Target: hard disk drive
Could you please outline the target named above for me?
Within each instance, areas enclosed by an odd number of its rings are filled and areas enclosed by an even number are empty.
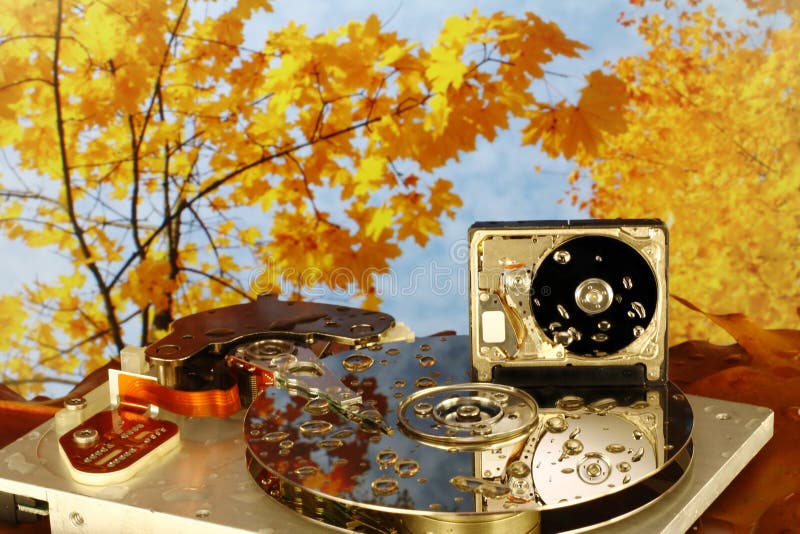
[[[0,452],[0,491],[34,514],[47,515],[54,532],[105,532],[117,517],[119,530],[154,531],[176,529],[276,532],[286,529],[380,533],[555,532],[602,529],[684,531],[771,435],[773,418],[767,409],[685,396],[667,377],[667,231],[657,220],[577,222],[479,223],[470,228],[470,335],[418,337],[388,314],[326,304],[282,301],[269,294],[247,304],[211,310],[176,320],[167,336],[149,347],[124,349],[119,370],[110,371],[108,384],[84,398],[69,399],[54,420]],[[728,457],[718,455],[715,426],[732,420],[739,426],[727,428]],[[723,408],[736,417],[714,417]]]

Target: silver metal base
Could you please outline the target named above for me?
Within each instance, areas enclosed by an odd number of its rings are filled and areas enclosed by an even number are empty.
[[[51,531],[73,533],[190,531],[195,532],[344,532],[310,520],[273,501],[258,488],[247,472],[244,459],[245,445],[242,438],[242,413],[225,420],[175,418],[181,429],[181,445],[165,458],[130,480],[118,485],[95,487],[78,484],[70,478],[58,456],[57,437],[53,420],[49,421],[0,451],[0,491],[48,502]],[[690,470],[672,490],[650,506],[603,528],[605,532],[685,532],[773,435],[773,413],[767,408],[688,395],[694,414],[694,458]]]

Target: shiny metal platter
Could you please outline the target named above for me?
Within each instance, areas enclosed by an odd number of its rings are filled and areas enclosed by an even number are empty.
[[[255,481],[279,503],[328,525],[366,532],[468,532],[500,529],[517,532],[562,531],[610,521],[658,500],[682,477],[691,463],[693,413],[687,399],[674,385],[634,388],[540,388],[527,390],[488,383],[470,383],[468,338],[464,336],[422,338],[413,343],[395,343],[329,356],[323,360],[362,401],[344,411],[319,397],[289,387],[269,388],[246,411],[244,427],[248,468]],[[383,419],[384,429],[362,422],[376,417]]]

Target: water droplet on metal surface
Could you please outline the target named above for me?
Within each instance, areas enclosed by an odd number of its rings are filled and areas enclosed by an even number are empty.
[[[427,417],[431,415],[433,407],[430,403],[424,402],[420,402],[414,405],[413,409],[415,413],[418,417]]]
[[[629,276],[624,276],[622,280],[623,286],[626,290],[628,290],[632,289],[633,285],[633,281],[631,277]]]
[[[579,409],[584,406],[584,399],[580,397],[576,396],[569,395],[561,398],[556,403],[557,407],[567,411],[574,411]]]
[[[329,422],[320,420],[313,420],[302,423],[299,428],[300,433],[306,436],[321,436],[329,433],[333,429],[333,425]]]
[[[386,496],[391,495],[397,492],[399,488],[399,484],[397,480],[391,477],[386,476],[375,479],[371,484],[371,488],[374,494],[381,496]]]
[[[330,406],[329,402],[323,398],[316,398],[308,401],[304,407],[304,410],[308,413],[314,415],[323,415],[329,412]]]
[[[569,439],[574,439],[580,434],[581,430],[581,428],[580,427],[576,427],[569,435]]]
[[[554,341],[564,346],[568,346],[574,342],[574,338],[572,334],[568,331],[557,331],[553,333]]]
[[[567,468],[563,468],[561,471],[562,473],[567,474],[571,474],[575,472],[574,468],[569,468],[569,467]]]
[[[625,452],[626,448],[626,446],[622,444],[618,443],[613,443],[606,446],[606,451],[610,453],[620,453]]]
[[[379,451],[376,455],[376,459],[378,464],[381,469],[384,469],[389,466],[395,463],[398,458],[398,454],[394,450],[390,449],[384,449]]]
[[[349,372],[359,372],[367,370],[373,365],[375,360],[371,356],[361,353],[357,353],[347,356],[342,362],[342,367]]]
[[[637,429],[633,431],[633,436],[635,440],[639,440],[642,439],[643,435],[643,431]]]
[[[354,433],[352,430],[348,429],[341,429],[336,432],[330,436],[330,438],[339,439],[345,439],[352,436]]]
[[[560,304],[557,305],[557,310],[560,316],[565,319],[570,319],[569,313],[568,312],[564,306]]]
[[[608,331],[611,327],[612,326],[610,322],[606,320],[602,320],[598,322],[597,327],[599,330],[604,331]]]
[[[639,337],[644,333],[645,329],[642,325],[638,325],[633,328],[633,333],[634,337]]]
[[[571,255],[569,251],[563,250],[557,250],[553,255],[554,261],[560,264],[564,265],[568,263],[571,259]]]
[[[330,450],[342,447],[344,444],[342,440],[329,438],[321,441],[320,440],[319,447],[328,450]]]
[[[302,466],[295,469],[294,472],[295,475],[301,478],[305,478],[311,476],[312,476],[318,472],[318,467],[311,465],[305,465],[307,466]]]
[[[409,478],[415,476],[419,472],[420,468],[419,463],[415,460],[409,458],[398,460],[395,464],[394,469],[397,475],[403,478]]]
[[[569,455],[576,455],[582,452],[584,447],[582,442],[576,439],[570,439],[564,442],[563,448],[563,452]]]
[[[633,462],[637,462],[641,460],[641,459],[644,455],[644,448],[640,448],[632,455],[631,460]]]
[[[603,333],[596,333],[591,336],[592,340],[596,342],[604,342],[608,340],[608,335],[607,335]]]
[[[625,484],[629,483],[631,480],[631,476],[630,474],[626,474],[623,479],[622,483]]]
[[[394,356],[399,355],[401,351],[399,349],[395,348],[390,348],[385,351],[387,355]]]
[[[405,380],[397,379],[399,380],[395,380],[393,384],[393,388],[400,389],[400,388],[404,388],[406,385],[406,384]]]
[[[426,352],[431,350],[431,345],[427,344],[421,344],[419,348],[420,350],[421,351]]]
[[[274,442],[279,442],[284,440],[289,437],[289,433],[277,431],[275,432],[271,432],[265,435],[261,438],[263,441]]]
[[[566,420],[562,415],[559,415],[548,418],[546,422],[545,426],[548,431],[552,433],[560,433],[565,431],[569,427]]]
[[[621,462],[616,465],[618,472],[626,473],[630,471],[631,467],[630,463],[626,462]]]
[[[418,360],[420,365],[424,367],[429,367],[433,366],[436,362],[436,361],[435,357],[429,355],[425,355]]]
[[[426,376],[418,378],[414,383],[415,387],[422,389],[427,388],[434,387],[438,384],[434,379]]]
[[[282,449],[289,449],[293,447],[294,446],[294,442],[292,440],[286,439],[279,443],[279,448]]]
[[[646,316],[646,312],[644,307],[640,302],[636,301],[632,303],[631,302],[631,306],[636,315],[643,320]]]

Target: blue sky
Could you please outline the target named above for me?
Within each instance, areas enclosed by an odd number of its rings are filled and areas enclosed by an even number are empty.
[[[446,329],[468,333],[465,240],[468,227],[477,220],[509,220],[564,219],[585,216],[567,202],[559,203],[567,188],[566,177],[572,167],[567,162],[549,159],[534,147],[521,147],[517,124],[491,143],[481,141],[474,152],[463,155],[460,162],[449,165],[434,175],[452,180],[464,203],[454,220],[444,220],[443,236],[432,239],[424,249],[412,243],[403,245],[404,254],[392,264],[393,287],[385,287],[383,310],[410,325],[420,336]],[[569,37],[587,44],[590,48],[581,59],[555,62],[547,68],[565,76],[552,78],[560,97],[574,99],[586,74],[621,56],[641,53],[645,48],[634,28],[624,28],[615,22],[621,10],[631,10],[627,1],[596,0],[526,1],[454,1],[408,0],[327,2],[304,0],[275,0],[275,12],[259,18],[252,29],[254,33],[284,26],[290,20],[307,25],[309,33],[317,33],[353,20],[364,20],[372,13],[377,14],[386,28],[414,41],[431,44],[447,16],[469,13],[474,6],[484,14],[499,10],[514,14],[532,11],[544,19],[556,22]],[[1,238],[0,243],[0,292],[13,292],[22,282],[52,278],[64,268],[64,263],[45,250],[32,250]],[[733,20],[747,14],[740,2],[724,2],[717,7]],[[354,304],[343,295],[327,295],[325,301]],[[336,205],[324,205],[322,209],[335,212]]]

